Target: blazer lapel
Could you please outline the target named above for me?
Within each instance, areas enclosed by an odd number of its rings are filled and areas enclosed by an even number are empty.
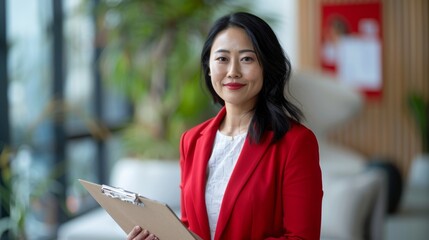
[[[251,176],[258,164],[261,160],[263,155],[269,146],[273,136],[272,132],[269,132],[262,140],[259,144],[251,144],[247,138],[245,142],[242,150],[227,186],[223,199],[228,199],[222,202],[221,208],[218,221],[217,226],[215,237],[216,239],[220,239],[230,216],[234,207],[237,198],[242,189],[245,185],[248,180]]]
[[[201,131],[200,136],[196,143],[195,155],[194,158],[196,168],[195,169],[194,179],[192,181],[195,185],[195,199],[194,203],[195,208],[195,212],[201,228],[204,233],[209,234],[206,236],[200,236],[204,239],[210,239],[210,230],[208,220],[207,210],[205,200],[205,189],[207,178],[207,167],[209,159],[211,155],[215,137],[220,124],[224,117],[226,112],[225,108],[222,108],[218,114],[205,129]]]

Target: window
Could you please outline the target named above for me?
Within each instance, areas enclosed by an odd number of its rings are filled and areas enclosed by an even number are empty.
[[[94,9],[97,1],[77,0],[41,0],[37,1],[17,0],[3,0],[2,4],[6,7],[0,22],[5,23],[8,48],[7,54],[1,54],[0,59],[7,62],[7,73],[8,81],[0,81],[0,89],[6,89],[8,98],[0,98],[0,106],[7,106],[0,110],[0,115],[9,116],[8,121],[3,120],[8,126],[2,128],[2,133],[6,128],[11,135],[2,137],[0,141],[9,144],[14,156],[9,165],[14,171],[14,189],[12,197],[15,201],[20,201],[22,213],[26,215],[26,223],[21,227],[31,234],[31,238],[51,238],[55,236],[58,225],[93,208],[99,206],[78,183],[79,178],[97,182],[107,182],[109,170],[120,155],[121,149],[114,130],[120,129],[130,118],[129,106],[124,97],[105,87],[98,71],[98,59],[101,49],[96,40],[97,33],[94,21]],[[10,217],[17,221],[17,217],[9,213],[2,213],[2,217]]]

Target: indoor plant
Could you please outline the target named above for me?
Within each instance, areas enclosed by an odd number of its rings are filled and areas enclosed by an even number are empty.
[[[425,99],[423,95],[416,92],[414,92],[409,95],[408,103],[409,101],[409,106],[417,125],[419,130],[419,134],[421,135],[422,148],[422,152],[429,154],[429,100]]]
[[[133,118],[129,126],[124,131],[123,140],[127,154],[139,158],[178,159],[178,147],[180,136],[186,129],[212,115],[214,111],[209,95],[204,92],[200,81],[201,75],[199,63],[199,56],[205,36],[214,18],[229,1],[221,0],[206,1],[200,0],[138,1],[124,0],[122,1],[100,1],[98,12],[99,25],[102,33],[105,37],[101,59],[102,77],[113,86],[129,97],[134,107]],[[228,5],[228,11],[239,9]]]
[[[421,139],[422,146],[421,149],[421,153],[417,154],[412,161],[409,179],[410,179],[410,185],[412,188],[425,189],[429,189],[429,101],[424,97],[423,93],[414,92],[409,95],[408,102],[411,112],[413,115],[417,125]]]

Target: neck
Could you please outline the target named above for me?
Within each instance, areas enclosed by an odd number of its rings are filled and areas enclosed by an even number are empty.
[[[243,111],[228,111],[228,109],[227,108],[227,113],[221,125],[219,130],[224,134],[229,136],[233,136],[233,137],[246,132],[248,129],[250,123],[253,116],[254,112],[253,110]]]

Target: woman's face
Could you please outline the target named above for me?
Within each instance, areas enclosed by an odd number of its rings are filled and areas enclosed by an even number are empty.
[[[210,57],[210,70],[211,82],[216,93],[224,100],[226,105],[230,104],[247,109],[251,108],[255,105],[258,95],[262,88],[263,84],[263,70],[261,65],[258,60],[254,47],[251,40],[247,34],[243,29],[236,27],[230,27],[220,32],[216,37],[211,48]]]

